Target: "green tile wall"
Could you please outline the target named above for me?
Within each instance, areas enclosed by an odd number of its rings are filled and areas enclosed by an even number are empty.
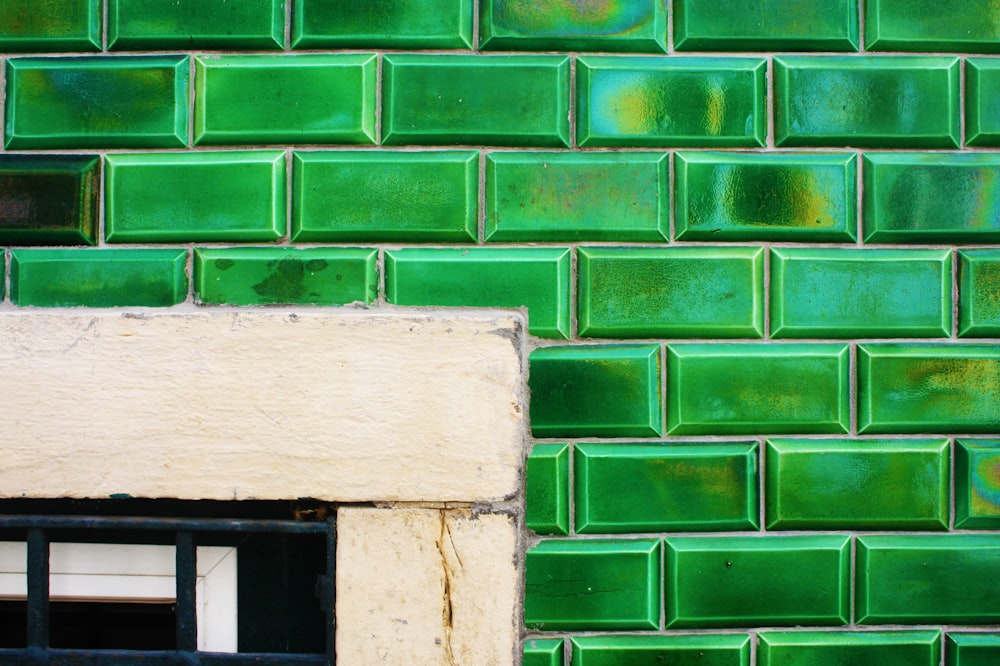
[[[979,666],[1000,660],[1000,181],[1000,4],[992,0],[386,0],[374,3],[309,0],[8,0],[0,3],[3,138],[0,159],[1,310],[28,307],[400,306],[519,307],[529,316],[532,444],[526,462],[524,662],[527,666],[618,665],[821,666],[849,663]]]

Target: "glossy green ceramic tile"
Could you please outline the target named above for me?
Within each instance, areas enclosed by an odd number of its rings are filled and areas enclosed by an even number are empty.
[[[580,2],[576,0],[552,0],[542,3],[525,0],[482,0],[480,7],[480,47],[487,50],[592,51],[667,53],[667,0],[613,0],[609,2]]]
[[[661,153],[617,153],[497,152],[487,155],[486,172],[486,209],[485,232],[487,241],[664,241],[668,238],[669,198],[668,157]]]
[[[538,348],[530,354],[529,388],[532,396],[530,410],[532,433],[537,437],[655,437],[662,434],[662,401],[660,393],[660,345],[610,345],[606,346],[571,346]]]
[[[941,662],[941,633],[937,631],[815,632],[808,631],[780,632],[765,631],[759,634],[758,661],[759,666],[838,666],[857,665],[900,666],[938,666]]]
[[[471,49],[473,41],[473,0],[380,0],[376,2],[331,2],[327,0],[295,0],[292,19],[292,48]]]
[[[128,50],[228,48],[233,49],[281,49],[284,44],[285,2],[290,0],[191,0],[108,0],[108,44],[110,49]]]
[[[866,50],[877,51],[972,52],[995,53],[1000,51],[1000,4],[992,0],[935,0],[931,2],[914,2],[910,0],[866,0]]]
[[[1000,529],[1000,439],[958,439],[955,445],[955,525],[956,529]]]
[[[529,331],[534,335],[552,338],[568,338],[570,322],[569,297],[570,269],[570,250],[563,248],[408,248],[385,251],[386,298],[389,303],[400,305],[423,305],[528,308]]]
[[[674,0],[674,47],[680,51],[858,51],[859,37],[857,0],[828,0],[822,3],[811,0],[757,0],[751,3],[744,0]]]
[[[940,530],[948,528],[949,508],[950,448],[947,439],[894,440],[813,440],[773,439],[768,441],[766,453],[767,467],[765,491],[767,528],[784,530],[811,529],[856,529]]]
[[[479,157],[476,151],[397,152],[393,151],[333,151],[329,152],[298,152],[294,154],[292,240],[299,242],[335,241],[472,242],[476,241],[479,176]]]
[[[952,320],[952,262],[950,250],[877,250],[782,248],[771,250],[771,335],[776,338],[946,337],[950,336]]]
[[[185,272],[188,251],[182,249],[73,249],[14,250],[11,254],[11,302],[19,306],[64,307],[170,306],[184,301],[188,293],[188,278]]]
[[[775,141],[777,146],[839,146],[952,148],[960,146],[959,85],[960,62],[958,58],[938,56],[781,56],[774,59],[775,111]]]
[[[87,155],[5,155],[0,158],[0,244],[27,245],[93,245],[97,230],[100,181],[100,157]]]
[[[667,347],[668,365],[668,433],[672,435],[798,433],[847,433],[849,426],[849,355],[847,345],[799,344],[675,344]]]
[[[864,344],[858,346],[858,431],[864,433],[1000,433],[1000,347],[963,345],[891,345]]]
[[[658,146],[755,147],[764,145],[767,130],[765,110],[766,62],[761,58],[640,57],[585,56],[577,59],[577,140],[580,146]]]
[[[994,249],[973,250],[959,251],[959,335],[966,337],[1000,337],[1000,250]]]
[[[660,619],[660,539],[643,539],[639,540],[589,540],[583,541],[557,540],[543,541],[526,553],[525,572],[524,623],[529,628],[544,630],[577,629],[658,629]]]
[[[569,60],[568,56],[544,55],[490,56],[392,54],[384,56],[382,135],[385,144],[448,144],[563,147],[569,145]]]
[[[581,443],[576,445],[574,454],[575,516],[577,533],[621,533],[638,532],[758,530],[757,444],[747,443],[646,445]]]
[[[106,156],[106,235],[109,242],[136,242],[273,241],[284,235],[286,210],[285,163],[283,151],[233,151],[114,155]]]
[[[187,145],[189,62],[187,56],[133,56],[54,58],[11,58],[6,63],[6,122],[5,145],[8,149],[114,147],[182,147]]]
[[[677,338],[761,338],[764,326],[763,281],[764,250],[759,248],[713,247],[652,248],[579,248],[579,330],[582,337]]]
[[[996,59],[970,58],[966,61],[966,144],[972,146],[1000,146],[1000,63]]]
[[[238,247],[226,248],[195,249],[194,274],[196,296],[202,303],[244,305],[289,304],[340,305],[355,302],[371,304],[377,296],[376,262],[378,250],[359,248],[310,248],[300,249],[284,247]]]
[[[525,523],[528,528],[539,534],[560,534],[565,535],[569,533],[569,471],[570,449],[568,444],[535,444],[527,459],[525,472],[526,480],[526,512]]]
[[[563,640],[527,638],[524,642],[522,666],[563,666],[564,660],[563,656],[564,650]]]
[[[997,574],[997,565],[1000,560],[1000,535],[949,534],[943,535],[865,535],[857,536],[856,555],[856,578],[857,596],[855,604],[856,621],[860,624],[996,624],[1000,617],[1000,578]]]
[[[864,234],[866,242],[883,243],[994,243],[1000,241],[1000,156],[986,153],[889,153],[865,155],[863,165],[864,191]]]
[[[854,154],[680,152],[675,155],[675,227],[678,240],[705,241],[743,241],[750,240],[840,242],[854,242],[856,231],[856,159]]]
[[[101,21],[102,5],[101,0],[4,0],[0,5],[0,52],[96,51],[101,49]]]
[[[1000,635],[996,634],[971,633],[966,634],[948,632],[946,642],[947,666],[994,666],[1000,662]]]
[[[241,55],[196,57],[196,99],[194,115],[194,136],[196,144],[297,144],[305,143],[346,144],[375,143],[376,87],[377,56],[373,54],[308,54],[304,55]]]
[[[666,664],[673,666],[751,666],[751,638],[745,634],[714,634],[710,635],[672,635],[590,636],[572,637],[572,666],[662,666]]]
[[[847,535],[814,534],[805,536],[679,537],[666,539],[665,574],[666,624],[668,628],[839,625],[849,622],[851,541]]]

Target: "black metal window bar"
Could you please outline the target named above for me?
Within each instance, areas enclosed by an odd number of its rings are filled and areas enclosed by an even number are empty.
[[[310,522],[290,520],[149,518],[97,516],[0,516],[0,529],[27,530],[27,647],[23,649],[0,649],[0,664],[36,664],[48,666],[93,666],[137,664],[152,666],[183,664],[195,666],[288,665],[332,666],[334,651],[334,610],[333,587],[335,560],[335,523],[332,518],[322,522]],[[196,570],[196,532],[223,533],[284,534],[324,534],[326,543],[326,572],[317,583],[321,606],[326,616],[326,650],[325,654],[223,653],[198,652],[197,647],[197,624],[195,598]],[[54,530],[133,530],[173,532],[176,538],[176,651],[59,649],[49,647],[49,533]]]

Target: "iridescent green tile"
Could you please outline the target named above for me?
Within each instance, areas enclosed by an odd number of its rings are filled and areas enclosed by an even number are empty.
[[[183,249],[35,249],[13,250],[11,254],[10,296],[14,305],[46,307],[70,307],[169,306],[184,302],[188,293],[188,277],[185,271],[188,253]]]
[[[542,542],[527,551],[525,565],[524,622],[528,628],[546,631],[566,629],[583,630],[596,629],[658,629],[660,620],[660,557],[661,545],[659,539],[639,539],[635,540],[550,540]]]
[[[108,155],[106,173],[106,239],[113,243],[235,241],[246,242],[278,240],[285,232],[286,198],[284,151],[231,151],[213,152],[126,154]]]
[[[194,113],[194,139],[196,144],[348,144],[375,143],[377,55],[371,54],[300,54],[296,55],[255,55],[199,56],[195,58],[196,80],[196,99]]]
[[[673,666],[751,666],[751,637],[746,634],[714,634],[710,635],[660,635],[572,636],[572,666],[662,666],[666,664]]]
[[[204,304],[256,305],[279,304],[340,305],[356,302],[370,305],[377,296],[376,264],[377,250],[362,248],[341,248],[238,247],[234,248],[201,248],[195,250],[194,263],[195,295]]]
[[[600,248],[579,248],[579,335],[584,337],[637,338],[761,338],[764,330],[764,250],[746,247]]]
[[[996,249],[973,250],[959,251],[959,335],[965,337],[1000,337],[1000,250]]]
[[[664,241],[668,238],[669,198],[668,158],[664,153],[558,152],[494,152],[486,157],[486,209],[485,232],[487,241],[527,242],[534,241]]]
[[[854,242],[856,235],[856,158],[853,154],[757,153],[679,152],[675,155],[675,225],[677,239],[687,241],[779,241]]]
[[[400,305],[420,305],[528,308],[529,331],[535,336],[568,339],[570,322],[569,293],[570,271],[570,250],[563,248],[538,247],[502,248],[409,248],[385,251],[386,298],[389,303]]]
[[[564,643],[562,639],[549,639],[525,638],[523,647],[522,666],[563,666],[564,660]]]
[[[898,153],[872,154],[864,155],[864,241],[876,243],[995,243],[1000,241],[1000,156],[986,153]]]
[[[526,487],[526,526],[538,534],[569,534],[569,471],[570,449],[569,444],[535,444],[527,459],[525,467]]]
[[[947,337],[951,335],[952,316],[952,262],[950,250],[912,250],[780,248],[771,250],[771,336],[778,338]]]
[[[653,445],[580,443],[575,446],[574,458],[575,510],[577,533],[612,533],[758,530],[758,506],[757,445],[752,442],[720,444],[687,444]]]
[[[865,48],[870,51],[897,51],[983,53],[1000,53],[1000,5],[993,0],[935,0],[931,2],[915,2],[911,0],[866,0]]]
[[[310,48],[471,49],[473,41],[473,0],[380,0],[376,2],[331,2],[327,0],[297,0],[293,9],[292,24],[292,48],[301,49]]]
[[[569,146],[569,102],[570,60],[567,56],[547,55],[481,56],[429,54],[388,54],[383,59],[383,96],[382,139],[386,145],[416,144],[532,146]]]
[[[1000,146],[1000,63],[996,59],[976,58],[968,58],[966,62],[966,144],[970,146]]]
[[[11,149],[46,148],[125,147],[182,147],[187,145],[189,63],[186,56],[107,56],[103,57],[9,58],[6,67],[6,148]]]
[[[11,52],[99,51],[101,47],[101,24],[102,0],[4,0],[0,5],[0,51]]]
[[[994,666],[1000,662],[1000,635],[993,633],[961,633],[949,632],[946,641],[947,666]]]
[[[805,344],[672,344],[667,346],[668,366],[668,435],[764,434],[768,433],[835,434],[847,433],[849,428],[849,351],[847,345]]]
[[[850,621],[851,541],[850,536],[831,534],[812,534],[803,536],[667,537],[665,556],[666,625],[669,629],[732,627],[841,625]]]
[[[581,3],[576,0],[552,0],[542,3],[523,0],[482,0],[480,7],[480,49],[491,50],[637,52],[667,53],[667,3],[663,0],[616,0],[598,3]]]
[[[893,624],[917,624],[996,625],[1000,619],[1000,578],[997,574],[997,565],[1000,560],[1000,535],[949,534],[945,535],[861,535],[856,538],[856,623],[864,625]]]
[[[679,51],[857,51],[859,47],[859,24],[857,0],[754,0],[674,0],[674,46]]]
[[[642,57],[584,56],[577,59],[577,140],[580,146],[653,146],[758,147],[764,145],[767,131],[765,109],[766,61],[760,58]]]
[[[767,529],[789,530],[812,529],[944,530],[948,528],[949,510],[950,446],[946,439],[884,440],[816,440],[772,439],[767,442],[766,457],[767,463],[765,493]]]
[[[108,48],[115,50],[198,49],[282,49],[284,44],[285,0],[174,0],[166,2],[162,0],[108,0]]]
[[[858,665],[899,666],[939,666],[941,662],[941,631],[818,632],[812,631],[779,632],[767,631],[759,634],[758,662],[759,666],[835,666]]]
[[[100,182],[100,157],[88,155],[10,155],[0,156],[0,244],[19,245],[93,245],[97,231],[98,205]]]
[[[858,346],[857,358],[858,376],[858,433],[1000,433],[1000,347],[993,345],[942,345],[864,344]]]
[[[433,151],[421,152],[380,150],[368,151],[296,152],[294,156],[292,231],[292,240],[298,242],[362,241],[393,242],[472,242],[476,241],[479,179],[479,157],[476,151]]]
[[[955,446],[955,529],[1000,529],[1000,439],[957,439]]]
[[[660,345],[610,345],[606,346],[567,346],[538,348],[530,354],[529,386],[532,398],[530,410],[532,433],[537,437],[654,437],[662,434],[662,409],[660,387]]]
[[[806,146],[833,146],[955,148],[960,145],[959,81],[961,64],[958,58],[939,56],[782,56],[774,58],[775,114],[775,144],[781,147]]]

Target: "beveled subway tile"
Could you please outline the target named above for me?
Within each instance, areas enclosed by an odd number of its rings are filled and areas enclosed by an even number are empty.
[[[955,445],[955,529],[1000,529],[1000,439],[957,439]]]
[[[787,530],[812,529],[944,530],[948,528],[949,510],[950,449],[947,439],[881,440],[817,440],[769,439],[766,451],[767,466],[765,488],[767,529]]]
[[[758,651],[760,666],[841,666],[847,664],[890,666],[940,666],[942,653],[941,631],[869,631],[863,632],[767,631],[759,634],[760,640]]]
[[[195,250],[194,263],[195,294],[202,303],[244,305],[290,304],[341,305],[356,302],[370,305],[377,296],[376,260],[378,250],[365,248],[340,248],[235,247],[231,248],[200,248]]]
[[[383,59],[383,91],[382,138],[386,145],[417,144],[476,144],[514,146],[561,147],[569,145],[569,57],[552,55],[478,56],[429,54],[388,54]]]
[[[777,626],[843,625],[849,622],[851,541],[847,535],[813,534],[800,536],[694,537],[670,537],[666,538],[665,571],[666,626],[671,629],[691,628]]]
[[[1000,662],[1000,634],[992,633],[962,633],[948,632],[946,641],[947,666],[994,666]]]
[[[581,337],[672,338],[761,338],[764,327],[763,275],[764,253],[762,248],[721,247],[636,248],[579,248],[579,325]]]
[[[959,335],[965,337],[993,337],[1000,336],[1000,249],[959,250]]]
[[[79,155],[24,155],[10,154],[0,156],[0,244],[15,245],[93,245],[97,234],[101,160],[99,156]]]
[[[660,620],[660,590],[661,584],[660,559],[661,543],[659,539],[640,539],[636,540],[546,540],[527,551],[525,566],[524,623],[528,628],[543,630],[658,629]]]
[[[604,3],[598,8],[583,7],[575,0],[553,0],[543,3],[525,2],[521,0],[482,0],[480,7],[480,48],[487,50],[587,51],[667,53],[667,4],[661,0],[620,0]]]
[[[856,155],[850,154],[679,152],[675,155],[676,218],[675,223],[677,239],[687,241],[744,241],[749,240],[839,242],[854,242],[856,235]]]
[[[759,147],[764,145],[767,132],[765,110],[765,60],[758,58],[646,57],[583,56],[577,59],[577,140],[580,146],[653,146]]]
[[[530,370],[528,383],[532,397],[530,408],[532,434],[537,437],[655,437],[662,433],[662,400],[660,392],[660,345],[608,345],[604,346],[564,346],[538,348],[529,355]]]
[[[576,529],[578,533],[623,533],[638,532],[754,530],[758,528],[758,463],[756,442],[720,444],[689,444],[649,445],[622,443],[608,444],[580,443],[574,448]]]
[[[564,644],[562,639],[548,639],[528,638],[524,640],[522,662],[522,666],[564,666]]]
[[[668,368],[668,434],[675,435],[772,434],[796,433],[805,434],[847,434],[849,427],[849,355],[847,345],[805,344],[671,344],[667,346]]]
[[[938,0],[934,2],[916,3],[906,0],[867,0],[865,40],[867,51],[902,51],[995,53],[999,51],[997,24],[1000,19],[1000,6],[990,0]]]
[[[285,181],[286,171],[283,151],[231,151],[226,152],[153,153],[108,155],[106,159],[106,235],[109,243],[137,242],[274,241],[285,233],[286,200]]]
[[[778,147],[809,146],[840,146],[954,148],[960,145],[959,58],[939,56],[781,56],[774,59],[775,112],[775,142]]]
[[[167,148],[187,146],[189,65],[188,56],[163,56],[39,57],[11,58],[6,62],[6,118],[5,147],[9,149],[146,147]]]
[[[863,161],[864,195],[864,241],[877,243],[994,243],[1000,240],[1000,156],[986,153],[906,153],[866,154]]]
[[[997,89],[1000,82],[1000,62],[992,58],[968,58],[966,62],[966,143],[970,146],[1000,146],[1000,96]]]
[[[868,625],[901,623],[922,624],[995,625],[1000,618],[1000,576],[995,575],[1000,557],[1000,535],[949,534],[945,535],[862,535],[857,538],[856,568],[857,586],[855,611],[858,624]]]
[[[101,50],[101,23],[102,5],[101,0],[4,0],[0,5],[0,52],[97,51]]]
[[[348,242],[365,241],[388,242],[475,242],[477,234],[479,159],[476,151],[430,151],[412,152],[381,150],[370,151],[296,152],[294,156],[293,187],[292,240],[296,242]]]
[[[525,469],[526,484],[525,499],[526,512],[525,519],[526,526],[538,534],[569,534],[569,471],[570,449],[569,444],[535,444],[526,460]]]
[[[771,335],[780,338],[949,337],[952,325],[952,255],[950,250],[912,250],[779,248],[771,250]]]
[[[865,433],[1000,433],[1000,348],[994,345],[941,345],[861,344],[857,352],[858,380],[858,432]]]
[[[373,54],[297,54],[293,55],[247,55],[199,56],[195,58],[196,80],[196,99],[194,113],[194,141],[201,145],[240,144],[372,144],[376,142],[376,82],[377,56]]]
[[[487,241],[523,242],[528,241],[664,241],[668,239],[669,197],[668,157],[664,153],[494,152],[487,155],[485,199],[486,203],[485,236]]]
[[[660,664],[711,666],[751,666],[751,637],[746,634],[714,634],[710,635],[662,635],[572,636],[572,666],[656,666]]]
[[[473,41],[473,0],[422,0],[418,2],[331,2],[327,0],[296,0],[292,18],[292,49],[329,48],[444,49],[471,49]]]
[[[108,48],[116,50],[191,49],[227,48],[232,49],[280,49],[284,47],[285,0],[242,0],[236,3],[225,0],[176,0],[170,3],[159,0],[108,0]]]

